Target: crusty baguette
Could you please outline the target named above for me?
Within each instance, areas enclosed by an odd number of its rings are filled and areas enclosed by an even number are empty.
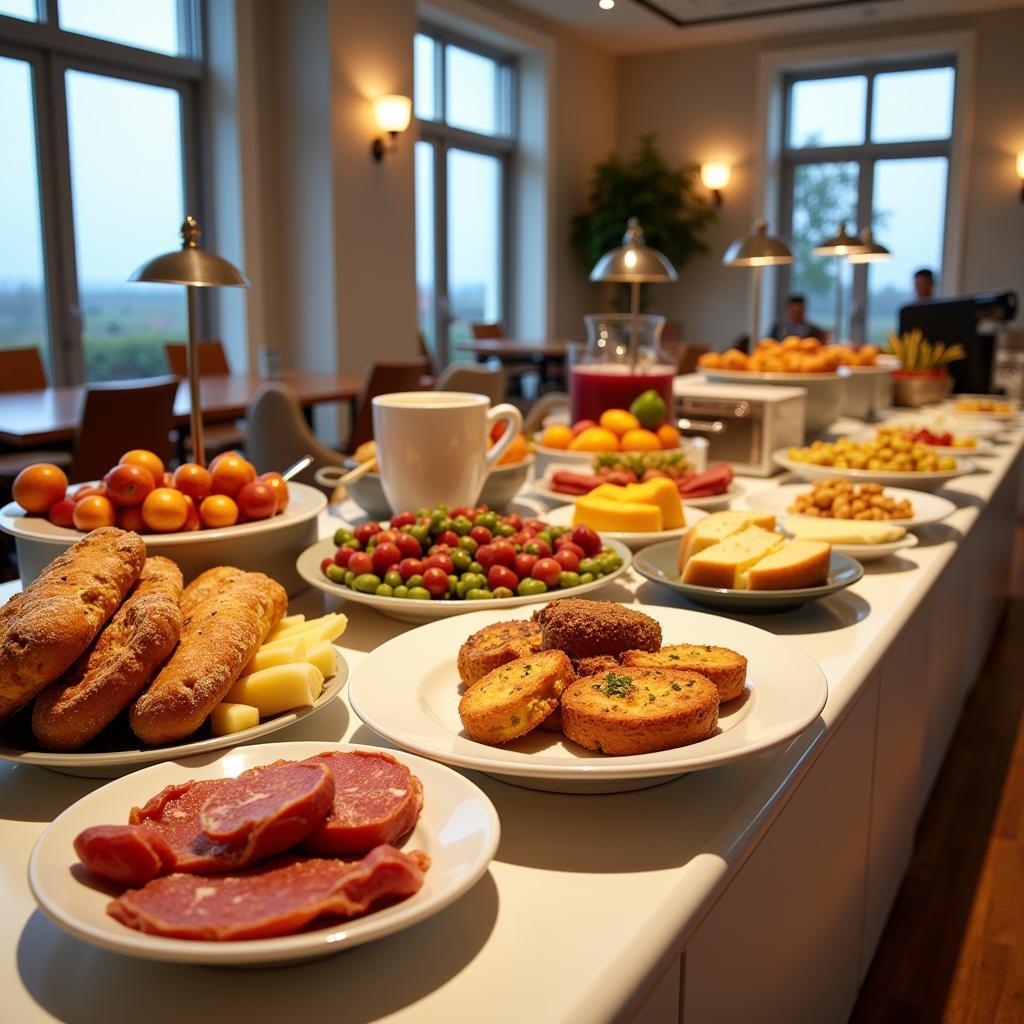
[[[175,563],[158,555],[147,559],[140,579],[94,643],[61,678],[39,693],[32,708],[32,730],[45,749],[63,751],[76,750],[93,738],[135,699],[177,644],[181,629],[180,601],[183,587],[182,572]]]
[[[146,546],[137,534],[110,527],[95,530],[51,562],[23,592],[14,596],[0,611],[0,718],[7,717],[65,672],[88,647],[142,573]]]
[[[132,730],[145,744],[173,743],[193,733],[219,703],[269,633],[286,613],[287,596],[280,584],[260,573],[247,572],[237,575],[215,569],[201,575],[186,588],[181,601],[184,615],[179,646],[150,686],[133,704],[129,717]]]

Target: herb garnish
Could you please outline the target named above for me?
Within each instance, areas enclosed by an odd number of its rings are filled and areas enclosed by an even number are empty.
[[[678,683],[674,682],[670,684],[673,691],[681,691],[682,687]]]
[[[609,672],[605,677],[602,689],[605,695],[612,697],[624,697],[637,688],[629,677],[624,675],[619,675]]]

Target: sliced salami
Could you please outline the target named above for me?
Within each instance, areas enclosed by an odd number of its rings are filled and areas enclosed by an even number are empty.
[[[333,805],[325,819],[301,844],[302,849],[312,854],[332,856],[361,855],[381,844],[392,844],[413,830],[423,807],[422,785],[409,769],[388,754],[374,752],[354,751],[346,753],[324,752],[302,762],[326,765],[332,773],[335,787]]]
[[[161,835],[137,825],[92,826],[79,834],[74,841],[74,848],[81,861],[92,874],[99,878],[128,886],[138,887],[173,868],[176,859],[174,852]]]
[[[362,915],[382,901],[406,898],[419,890],[430,859],[418,852],[406,854],[384,844],[356,863],[311,858],[283,857],[240,874],[203,878],[177,873],[149,882],[143,889],[130,890],[108,905],[108,913],[126,925],[140,931],[175,938],[215,941],[232,941],[290,935],[317,918],[327,916],[351,918]]]

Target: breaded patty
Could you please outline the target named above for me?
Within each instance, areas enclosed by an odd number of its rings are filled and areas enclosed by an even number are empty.
[[[541,637],[541,626],[529,619],[522,619],[492,624],[477,631],[462,644],[458,656],[458,670],[462,682],[468,685],[473,684],[498,667],[516,659],[534,653],[540,649]]]
[[[617,671],[578,679],[563,693],[561,701],[562,729],[567,737],[587,749],[614,755],[642,754],[690,744],[710,737],[717,727],[719,699],[716,687],[704,675],[657,669],[622,667]]]
[[[707,677],[717,687],[720,702],[732,701],[742,693],[745,685],[747,669],[747,659],[736,652],[723,647],[688,644],[677,644],[664,647],[659,652],[629,651],[622,653],[620,660],[623,665],[632,667],[661,668],[676,671],[697,672]]]
[[[507,663],[490,672],[466,690],[459,704],[459,714],[466,732],[472,739],[489,744],[501,744],[524,735],[542,723],[557,706],[562,692],[576,677],[565,653],[555,650],[535,653]]]
[[[656,651],[661,647],[662,635],[660,624],[647,615],[611,602],[569,598],[550,603],[535,614],[534,619],[542,626],[542,649],[562,649],[571,659],[580,659],[602,655],[617,655],[626,650]]]

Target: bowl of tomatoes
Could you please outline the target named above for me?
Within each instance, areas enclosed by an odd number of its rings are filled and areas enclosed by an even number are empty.
[[[293,594],[304,586],[294,567],[295,555],[317,539],[317,516],[326,506],[326,498],[318,489],[285,480],[278,472],[258,474],[250,462],[235,451],[214,458],[208,468],[186,462],[170,473],[156,454],[138,449],[127,452],[101,479],[71,486],[61,468],[43,462],[26,468],[14,482],[12,502],[0,509],[0,528],[15,538],[21,580],[26,586],[55,557],[93,529],[112,525],[141,534],[149,554],[169,557],[179,565],[187,581],[208,568],[226,564],[271,575]]]

